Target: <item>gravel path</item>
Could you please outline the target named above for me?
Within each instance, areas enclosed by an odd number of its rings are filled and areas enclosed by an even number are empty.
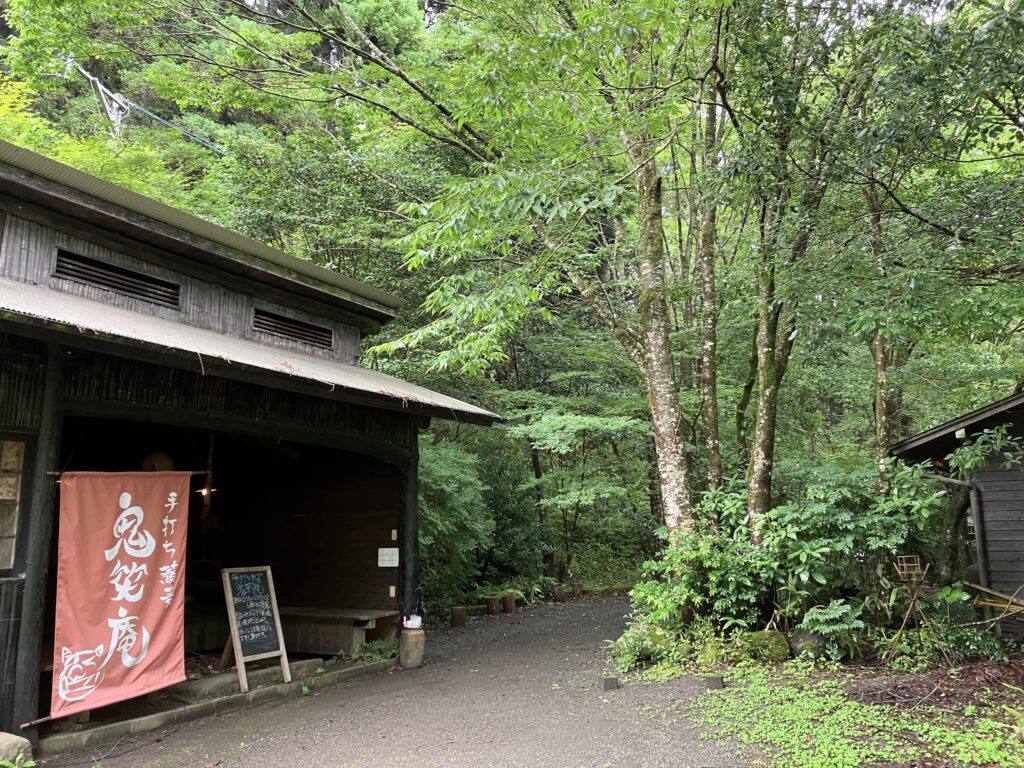
[[[740,768],[735,749],[699,740],[699,731],[674,710],[673,705],[696,694],[693,683],[677,682],[664,685],[631,684],[612,692],[599,691],[603,641],[619,636],[628,605],[623,599],[590,599],[559,605],[544,605],[508,616],[472,620],[466,630],[428,632],[426,664],[418,670],[395,670],[326,689],[319,693],[189,723],[170,731],[148,735],[122,744],[46,759],[45,768],[208,768],[500,768],[577,768],[587,767],[674,768]]]

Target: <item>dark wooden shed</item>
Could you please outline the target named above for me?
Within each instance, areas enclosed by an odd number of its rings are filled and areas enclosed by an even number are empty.
[[[1024,600],[1024,470],[1020,466],[1004,467],[1003,457],[996,457],[969,479],[971,509],[981,585]],[[945,469],[945,459],[967,440],[985,430],[1008,426],[1010,435],[1024,438],[1024,393],[1019,393],[995,402],[892,445],[891,453],[909,463],[931,462],[939,471]],[[1004,628],[1024,640],[1024,620],[1015,619],[1003,622]]]
[[[486,410],[358,365],[361,336],[396,317],[400,299],[220,227],[0,141],[0,730],[12,731],[46,712],[47,661],[53,621],[57,472],[71,470],[128,471],[162,467],[196,471],[190,503],[185,619],[188,648],[213,649],[226,639],[218,568],[271,564],[280,600],[296,616],[329,608],[392,618],[416,606],[418,585],[417,435],[433,416],[489,426],[498,416]],[[399,550],[398,567],[379,557],[380,549]],[[290,629],[296,638],[307,628],[297,624]]]

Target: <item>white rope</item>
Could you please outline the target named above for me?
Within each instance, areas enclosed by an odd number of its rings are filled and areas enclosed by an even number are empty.
[[[112,92],[100,80],[74,61],[71,56],[62,57],[65,63],[65,75],[73,67],[89,82],[103,110],[112,124],[112,135],[119,138],[122,122],[130,113],[133,108],[159,123],[182,134],[191,140],[218,154],[225,154],[221,148],[209,141],[155,114],[141,105],[129,100],[121,94]]]

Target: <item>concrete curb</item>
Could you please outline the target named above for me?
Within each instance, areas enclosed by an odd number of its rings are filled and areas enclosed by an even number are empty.
[[[255,689],[245,694],[236,694],[196,703],[182,704],[173,709],[70,733],[52,735],[42,739],[34,752],[37,757],[49,756],[68,751],[86,749],[97,745],[148,733],[204,717],[236,711],[246,707],[301,696],[303,687],[315,691],[355,678],[381,672],[397,666],[397,659],[388,659],[330,671],[296,680],[289,684],[281,683]]]

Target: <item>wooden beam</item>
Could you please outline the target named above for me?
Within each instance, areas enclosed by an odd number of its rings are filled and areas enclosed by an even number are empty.
[[[970,503],[974,525],[977,548],[979,572],[979,580],[985,589],[989,587],[988,561],[986,545],[983,506],[980,488],[975,484],[971,484],[969,492]],[[990,607],[983,607],[983,615],[986,620],[991,620],[992,614]],[[997,625],[996,632],[1001,635],[1001,625]]]
[[[960,487],[972,488],[972,483],[962,480],[932,473],[926,473],[922,473],[922,477],[926,479],[933,480]]]
[[[24,543],[26,566],[18,649],[18,665],[15,683],[14,723],[27,723],[37,719],[40,681],[40,658],[53,525],[55,512],[56,482],[46,474],[58,465],[63,414],[62,405],[64,361],[55,345],[48,348],[40,425],[36,441],[31,473],[31,488],[27,512],[28,522]],[[22,734],[36,742],[36,729],[30,726]]]
[[[366,455],[399,467],[405,467],[410,461],[409,451],[401,447],[384,441],[349,433],[267,422],[247,418],[212,415],[203,412],[119,402],[93,400],[89,401],[68,400],[65,404],[65,412],[70,415],[92,418],[117,419],[165,424],[222,433],[283,440],[310,445],[317,445]]]
[[[6,318],[0,311],[0,332],[112,355],[254,384],[277,390],[293,392],[421,417],[425,419],[436,418],[463,423],[490,426],[495,420],[470,413],[456,413],[448,409],[313,381],[290,375],[215,359],[200,358],[195,353],[118,338],[109,338],[98,334],[88,335],[74,327],[56,327],[51,323],[21,318],[17,320]]]
[[[411,454],[409,462],[402,472],[402,494],[400,516],[400,534],[401,550],[400,567],[401,591],[400,610],[403,618],[413,612],[420,598],[419,537],[418,482],[418,426],[411,421],[409,427],[411,434]]]

